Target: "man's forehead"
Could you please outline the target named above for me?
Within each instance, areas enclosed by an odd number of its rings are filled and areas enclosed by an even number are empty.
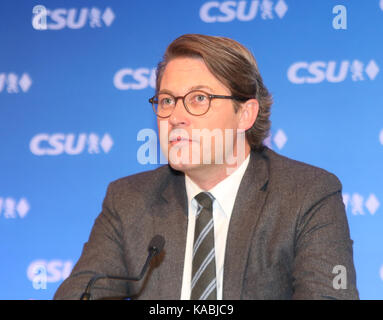
[[[210,72],[202,58],[201,58],[180,57],[176,58],[175,58],[168,62],[166,66],[164,71],[164,75],[167,74],[171,74],[175,72],[179,73],[180,72],[187,72],[185,73],[194,72],[201,73],[206,72],[210,73]]]
[[[221,89],[225,86],[211,73],[202,59],[194,58],[180,57],[172,60],[167,64],[162,77],[159,92],[170,91],[173,93],[182,94],[178,91],[181,90],[184,94],[191,90],[204,89],[211,93]]]

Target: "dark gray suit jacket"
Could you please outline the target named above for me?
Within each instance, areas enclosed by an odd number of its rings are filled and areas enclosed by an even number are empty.
[[[289,159],[266,148],[261,152],[252,151],[249,164],[242,180],[234,206],[229,228],[224,265],[223,299],[358,299],[352,245],[339,180],[332,174],[322,169]],[[84,246],[82,254],[69,277],[64,281],[55,294],[55,299],[79,299],[92,275],[100,273],[122,276],[138,275],[147,255],[147,247],[152,237],[157,234],[163,235],[166,240],[164,252],[155,258],[145,279],[137,283],[130,283],[108,280],[99,280],[92,291],[92,298],[112,296],[133,295],[141,299],[180,299],[187,229],[187,199],[183,174],[175,171],[166,165],[155,170],[141,173],[114,181],[109,185],[101,214],[97,217],[88,241]],[[347,273],[346,289],[335,289],[333,283],[337,273],[332,273],[336,265],[344,266]]]

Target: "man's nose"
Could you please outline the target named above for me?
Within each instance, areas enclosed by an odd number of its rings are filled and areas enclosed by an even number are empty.
[[[191,116],[187,111],[184,105],[182,98],[178,98],[176,101],[176,104],[172,113],[170,117],[169,116],[169,121],[172,126],[185,126],[189,125],[190,121],[190,116]]]

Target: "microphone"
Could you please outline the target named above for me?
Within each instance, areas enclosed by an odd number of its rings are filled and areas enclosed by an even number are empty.
[[[103,274],[99,274],[92,277],[88,283],[86,288],[80,299],[81,300],[91,300],[91,291],[95,283],[100,279],[107,279],[127,281],[137,281],[141,280],[144,276],[152,259],[157,255],[163,250],[165,244],[165,240],[163,236],[159,235],[155,235],[151,240],[148,247],[148,255],[145,263],[139,275],[135,277],[123,277]]]

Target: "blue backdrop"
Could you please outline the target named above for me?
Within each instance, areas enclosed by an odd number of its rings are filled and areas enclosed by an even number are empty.
[[[200,33],[231,37],[249,47],[256,57],[265,82],[274,97],[271,135],[265,142],[279,153],[323,168],[336,174],[343,183],[343,195],[353,241],[358,287],[362,299],[383,299],[383,291],[383,109],[383,1],[344,0],[172,1],[116,1],[77,1],[9,1],[0,2],[0,299],[51,299],[58,286],[67,277],[78,258],[96,217],[99,213],[108,183],[117,178],[157,167],[159,163],[144,164],[137,160],[140,149],[149,139],[145,132],[157,132],[155,118],[147,99],[154,93],[155,68],[167,45],[183,33]]]

